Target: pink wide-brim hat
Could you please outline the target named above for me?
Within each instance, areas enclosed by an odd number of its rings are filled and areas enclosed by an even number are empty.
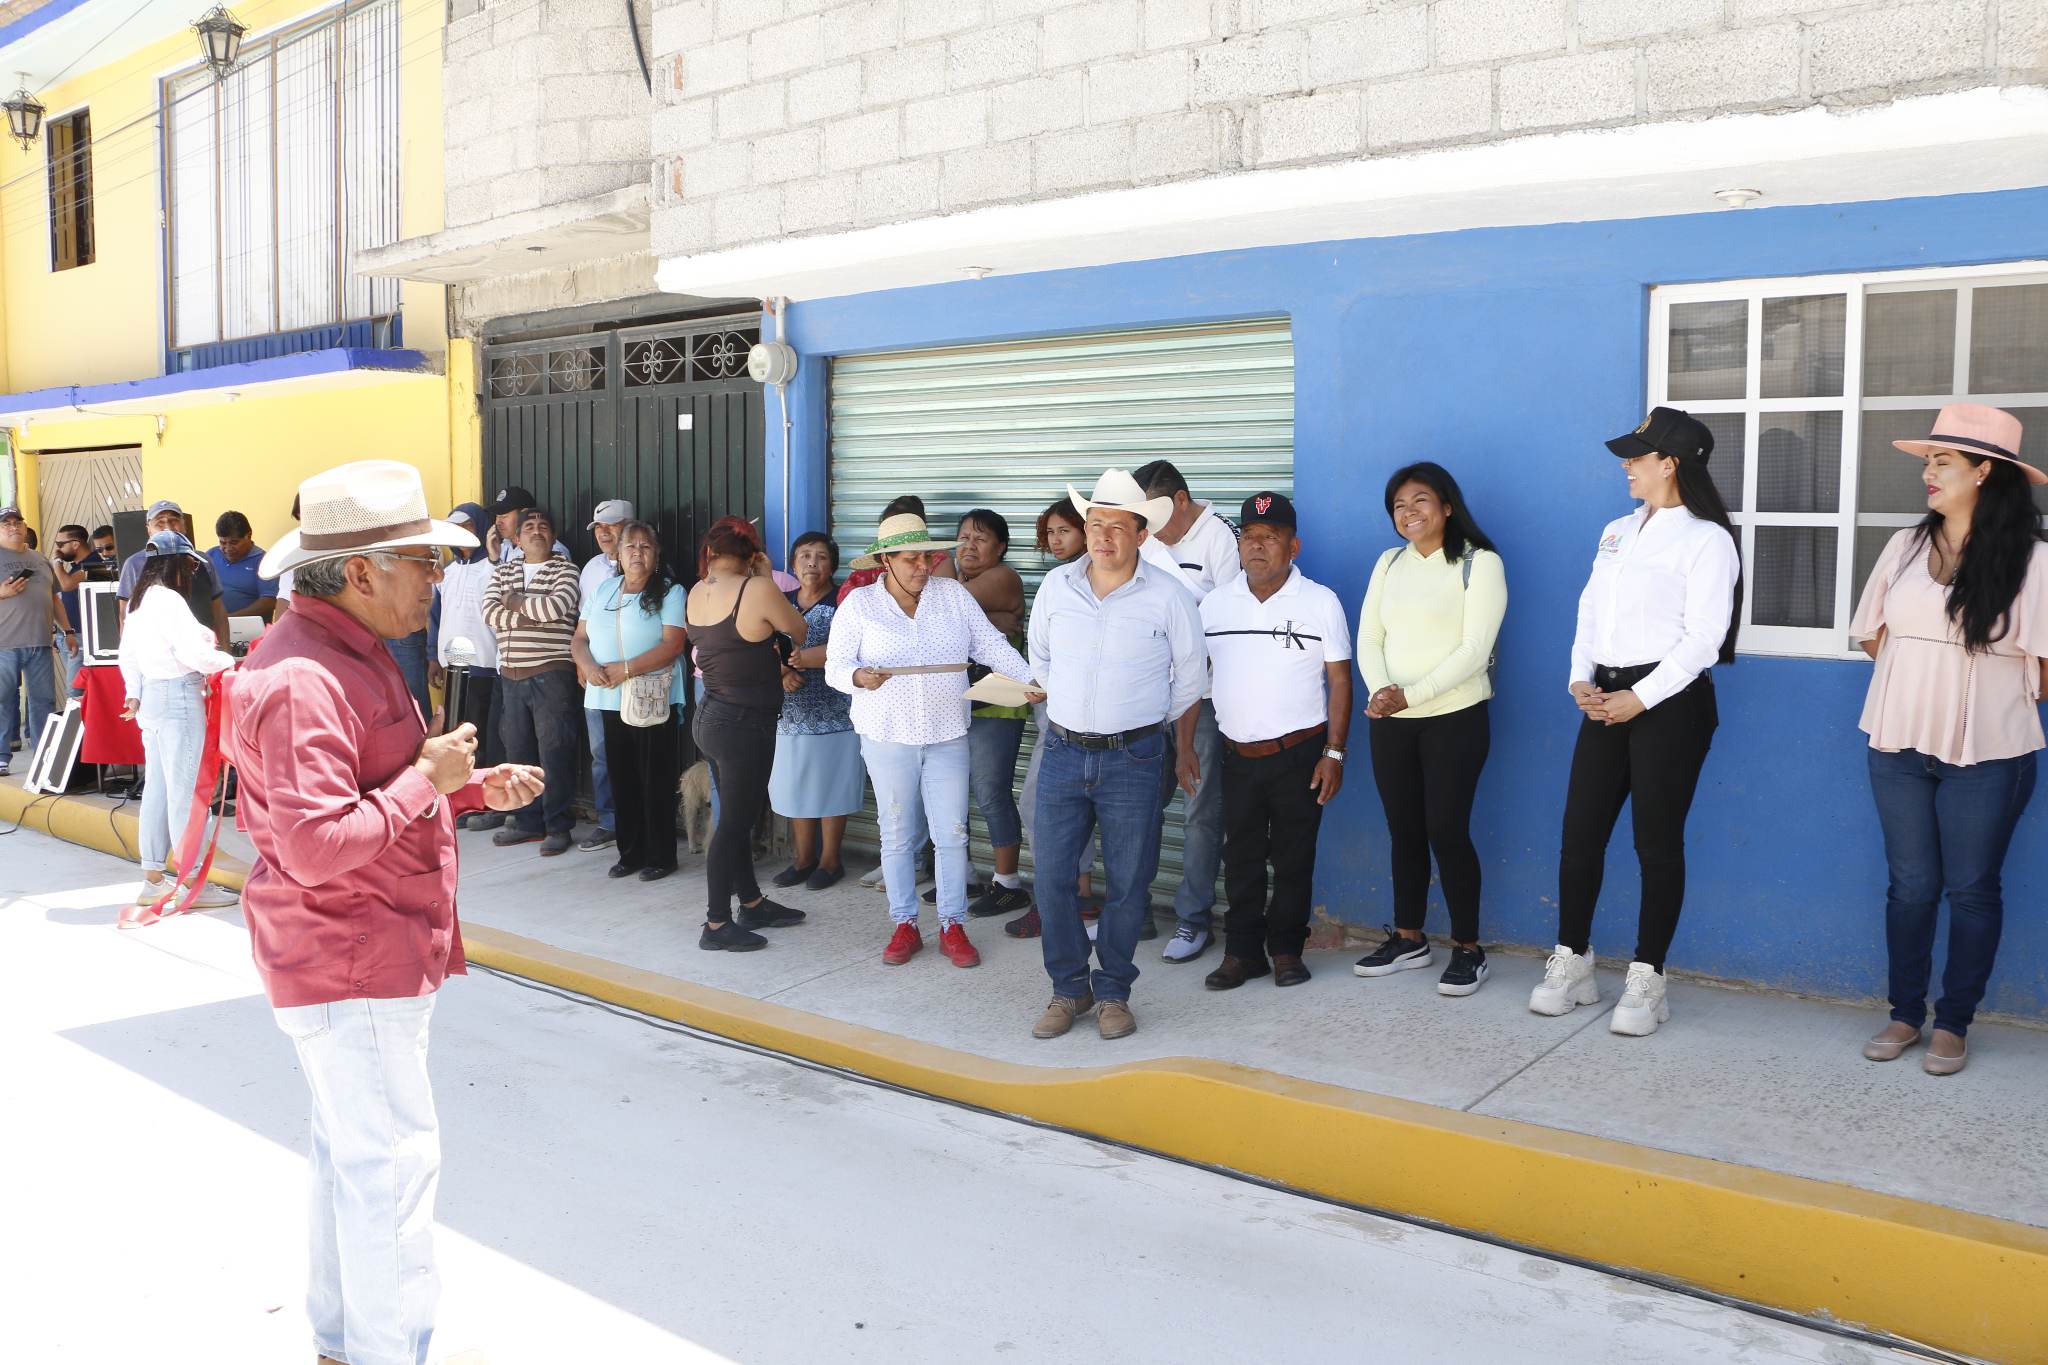
[[[1941,449],[1999,459],[2018,465],[2032,485],[2048,485],[2048,474],[2019,458],[2023,425],[2016,416],[2003,410],[1979,404],[1959,403],[1942,407],[1927,440],[1902,440],[1892,443],[1901,451],[1924,459]]]

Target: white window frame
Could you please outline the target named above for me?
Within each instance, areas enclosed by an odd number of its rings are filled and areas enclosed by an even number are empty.
[[[2008,286],[2048,283],[2048,260],[2024,260],[1990,265],[1754,279],[1653,286],[1649,314],[1648,406],[1672,405],[1700,415],[1737,414],[1746,416],[1743,467],[1744,508],[1729,508],[1739,533],[1745,569],[1754,564],[1756,527],[1833,528],[1836,532],[1834,625],[1826,628],[1753,624],[1755,593],[1746,591],[1738,648],[1742,654],[1833,659],[1863,659],[1863,653],[1848,637],[1854,606],[1857,526],[1911,526],[1921,518],[1911,513],[1861,513],[1857,505],[1863,410],[1925,410],[1960,400],[2007,408],[2048,406],[2048,393],[1972,394],[1967,389],[1974,290],[1981,285]],[[1949,393],[1871,398],[1862,396],[1865,300],[1872,293],[1911,292],[1953,286],[1957,289],[1956,344]],[[1758,449],[1763,417],[1774,413],[1839,412],[1842,418],[1840,501],[1835,513],[1758,512],[1746,510],[1756,499]],[[1846,297],[1843,393],[1836,397],[1760,398],[1764,304],[1768,299],[1834,295]],[[1669,400],[1669,328],[1671,307],[1680,304],[1739,301],[1748,304],[1744,398]],[[1734,453],[1716,450],[1717,460]]]

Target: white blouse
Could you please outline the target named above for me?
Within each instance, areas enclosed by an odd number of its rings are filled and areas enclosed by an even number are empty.
[[[966,734],[970,721],[966,671],[894,676],[872,691],[853,684],[856,669],[976,662],[1020,680],[1030,680],[1030,665],[990,622],[967,588],[956,580],[933,577],[920,595],[916,616],[906,615],[881,581],[851,592],[834,615],[825,666],[827,684],[852,696],[851,715],[855,730],[865,738],[912,745],[942,743]]]
[[[1609,523],[1603,530],[1588,583],[1581,595],[1571,661],[1571,683],[1591,682],[1597,665],[1616,669],[1657,663],[1658,667],[1632,688],[1646,708],[1682,691],[1716,662],[1730,621],[1741,561],[1733,539],[1722,526],[1696,517],[1682,505],[1652,511],[1646,506]]]
[[[213,628],[200,624],[181,595],[160,585],[144,589],[123,622],[117,660],[123,676],[126,697],[140,699],[143,680],[166,681],[197,674],[211,675],[233,667],[237,660],[219,649]]]

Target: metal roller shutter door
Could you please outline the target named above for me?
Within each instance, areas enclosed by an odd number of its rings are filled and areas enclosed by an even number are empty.
[[[906,492],[923,497],[934,529],[949,534],[961,512],[990,506],[1009,520],[1013,541],[1008,561],[1022,575],[1030,599],[1051,562],[1031,545],[1036,518],[1073,483],[1086,492],[1105,467],[1132,468],[1159,457],[1173,460],[1198,496],[1232,517],[1244,498],[1263,489],[1292,493],[1293,360],[1288,320],[1271,318],[1231,323],[1106,332],[838,358],[832,365],[830,392],[831,531],[847,561],[865,549],[885,503]],[[1168,900],[1179,879],[1182,830],[1178,796],[1166,820],[1155,900]],[[872,805],[848,831],[856,845],[874,848]],[[985,866],[988,844],[978,812],[970,826],[977,864]],[[1036,728],[1027,727],[1017,778],[1019,791]]]

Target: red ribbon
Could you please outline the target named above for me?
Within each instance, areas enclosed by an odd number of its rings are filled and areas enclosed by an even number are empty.
[[[188,822],[181,841],[177,863],[180,872],[158,899],[147,907],[130,906],[122,912],[117,925],[122,928],[146,927],[174,915],[188,912],[205,883],[216,856],[220,827],[214,808],[216,793],[222,790],[223,774],[229,767],[221,743],[227,693],[238,669],[231,669],[211,676],[207,685],[205,737]],[[165,908],[175,897],[179,901],[174,909]]]

